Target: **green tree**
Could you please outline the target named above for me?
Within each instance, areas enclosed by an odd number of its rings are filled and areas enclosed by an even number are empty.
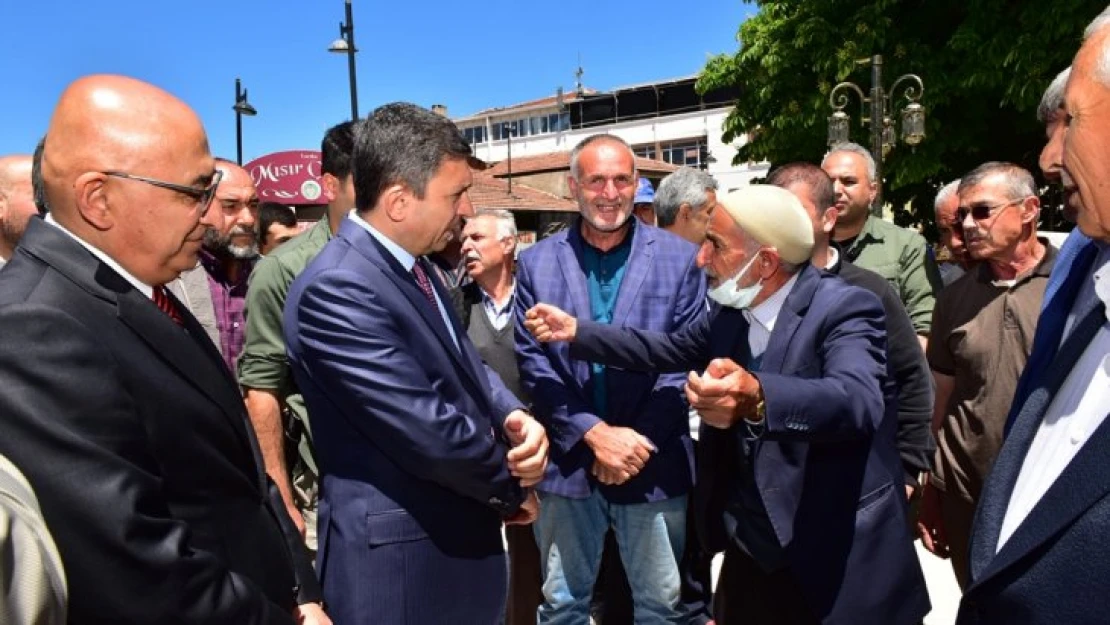
[[[1059,71],[1068,66],[1077,50],[1086,24],[1107,6],[1104,0],[755,0],[759,12],[739,26],[740,51],[710,58],[697,85],[703,91],[723,88],[735,91],[738,103],[726,122],[724,140],[730,143],[745,133],[750,138],[737,155],[737,162],[768,161],[773,165],[799,160],[815,162],[825,153],[829,94],[833,86],[848,79],[867,91],[870,85],[869,56],[883,54],[885,89],[899,75],[912,72],[924,79],[927,138],[914,149],[901,143],[885,158],[884,199],[895,208],[895,221],[903,225],[920,223],[934,241],[932,202],[938,186],[991,159],[1018,162],[1040,176],[1036,161],[1044,142],[1044,128],[1036,119],[1036,110],[1044,90]],[[869,146],[869,130],[859,125],[862,110],[854,95],[847,111],[852,117],[852,140]],[[1060,228],[1057,210],[1043,210],[1045,226]]]

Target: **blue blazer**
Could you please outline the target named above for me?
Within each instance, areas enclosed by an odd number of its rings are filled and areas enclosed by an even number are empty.
[[[683,391],[684,375],[608,369],[608,424],[629,427],[650,439],[659,449],[638,475],[621,486],[601,486],[588,472],[595,458],[582,436],[599,421],[593,406],[593,386],[589,363],[571,358],[566,343],[540,344],[524,329],[523,314],[536,303],[552,304],[580,318],[592,318],[585,273],[581,262],[583,243],[577,219],[572,226],[521,253],[517,274],[516,316],[516,348],[522,383],[532,399],[534,413],[546,425],[552,448],[548,472],[540,490],[574,498],[585,498],[596,486],[611,503],[627,504],[663,500],[687,494],[692,480],[692,449],[687,418],[688,410]],[[612,324],[666,332],[694,323],[706,316],[705,280],[695,261],[696,247],[675,235],[651,226],[633,225],[631,249],[615,306]]]
[[[441,316],[432,308],[412,277],[370,234],[348,219],[291,287],[283,318],[291,368],[307,404],[322,480],[318,524],[318,566],[331,616],[338,623],[494,623],[504,605],[505,562],[500,531],[502,516],[517,510],[524,492],[508,471],[502,418],[521,405],[483,364],[449,305],[448,312],[462,351],[453,343]],[[442,302],[451,299],[429,270]]]
[[[809,604],[824,624],[900,625],[920,622],[930,606],[921,570],[914,551],[906,517],[901,464],[896,447],[897,409],[886,367],[884,313],[875,295],[807,265],[784,302],[757,373],[765,395],[766,425],[754,459],[755,480],[776,536]],[[651,368],[667,371],[703,370],[712,358],[727,357],[741,364],[749,363],[748,322],[740,311],[723,307],[712,319],[670,335],[580,323],[572,353],[577,357],[638,369]],[[746,468],[740,451],[747,428],[717,429],[701,425],[698,478],[695,502],[700,535],[711,551],[720,551],[733,539],[741,509],[734,495],[736,476]]]
[[[1011,409],[1016,417],[989,475],[977,507],[969,548],[970,582],[961,602],[957,623],[961,625],[1003,623],[1105,623],[1109,599],[1106,580],[1110,579],[1110,463],[1106,462],[1110,444],[1110,419],[1096,430],[999,551],[998,541],[1010,498],[1032,442],[1054,398],[1078,360],[1100,329],[1108,324],[1101,303],[1082,317],[1066,340],[1056,349],[1067,313],[1098,252],[1090,242],[1077,255],[1069,273],[1038,323],[1046,326],[1042,357],[1028,361],[1022,380],[1026,385],[1024,398]]]

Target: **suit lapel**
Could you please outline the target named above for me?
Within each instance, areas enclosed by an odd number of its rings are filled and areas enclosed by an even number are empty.
[[[794,286],[788,295],[775,321],[774,328],[771,333],[767,348],[763,355],[761,366],[761,370],[776,373],[781,372],[788,348],[801,323],[804,314],[813,298],[820,276],[810,264],[802,269]]]
[[[383,272],[410,304],[441,344],[443,348],[472,382],[483,388],[477,379],[472,363],[465,358],[451,337],[443,318],[427,299],[410,272],[403,267],[372,235],[357,224],[346,219],[341,226],[338,235],[347,241],[366,258],[383,269]],[[450,299],[445,293],[434,272],[426,269],[432,284],[448,312],[448,318],[453,319],[454,315],[449,306]],[[458,324],[452,320],[461,347],[465,333],[459,334]]]
[[[1102,305],[1090,310],[1061,347],[1059,353],[1045,372],[1045,381],[1033,388],[1017,416],[1013,427],[994,466],[982,501],[976,525],[982,527],[981,539],[973,542],[971,555],[973,579],[977,585],[1009,566],[1044,542],[1110,491],[1110,470],[1105,461],[1105,451],[1110,445],[1110,421],[1105,421],[1092,435],[1024,520],[1000,551],[995,555],[1002,524],[1018,477],[1030,447],[1050,405],[1077,361],[1106,320]]]
[[[577,219],[571,226],[565,239],[558,245],[557,260],[571,304],[571,308],[569,312],[577,318],[593,319],[590,303],[585,275],[579,260],[579,254],[582,243],[578,229],[580,225]],[[585,361],[575,359],[571,361],[575,371],[576,380],[584,381],[590,378],[590,365]]]
[[[180,310],[186,328],[179,327],[142,294],[133,288],[119,294],[117,299],[118,317],[163,360],[167,363],[202,394],[209,397],[218,405],[236,433],[247,447],[252,447],[243,417],[243,400],[234,387],[225,366],[199,324],[187,309],[181,306]]]
[[[623,326],[634,305],[638,303],[638,294],[646,278],[651,272],[654,257],[653,244],[655,239],[654,234],[649,228],[633,224],[630,234],[633,238],[629,255],[615,305],[612,324],[616,326]]]

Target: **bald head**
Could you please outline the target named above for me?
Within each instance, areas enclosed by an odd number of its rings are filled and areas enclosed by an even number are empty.
[[[117,261],[124,269],[146,284],[163,284],[194,265],[205,230],[215,224],[200,201],[215,172],[203,127],[195,113],[176,97],[150,84],[122,76],[98,75],[78,79],[63,92],[51,119],[43,152],[42,169],[46,198],[58,223]]]
[[[0,259],[8,260],[23,234],[29,220],[36,213],[31,182],[32,157],[28,155],[12,155],[0,157]]]

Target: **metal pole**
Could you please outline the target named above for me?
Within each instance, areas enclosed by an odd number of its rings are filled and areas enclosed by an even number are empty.
[[[352,120],[357,120],[359,117],[358,112],[355,55],[356,51],[355,44],[352,5],[352,0],[345,0],[345,6],[346,28],[346,35],[348,46],[347,52],[348,56],[349,75],[351,106]]]
[[[237,165],[242,165],[242,135],[241,114],[239,107],[242,100],[241,83],[240,79],[236,77],[235,86],[235,94],[236,134],[237,158]]]
[[[512,172],[511,149],[511,141],[513,133],[515,129],[515,124],[503,126],[508,134],[507,139],[507,144],[508,152],[507,156],[508,178],[508,194],[511,195],[512,191]]]
[[[875,199],[870,208],[871,215],[882,218],[883,196],[883,160],[882,139],[883,121],[885,117],[885,96],[882,84],[882,55],[873,55],[872,60],[872,82],[870,94],[871,111],[870,116],[871,144],[871,154],[875,162],[876,168],[875,174],[876,194]]]

